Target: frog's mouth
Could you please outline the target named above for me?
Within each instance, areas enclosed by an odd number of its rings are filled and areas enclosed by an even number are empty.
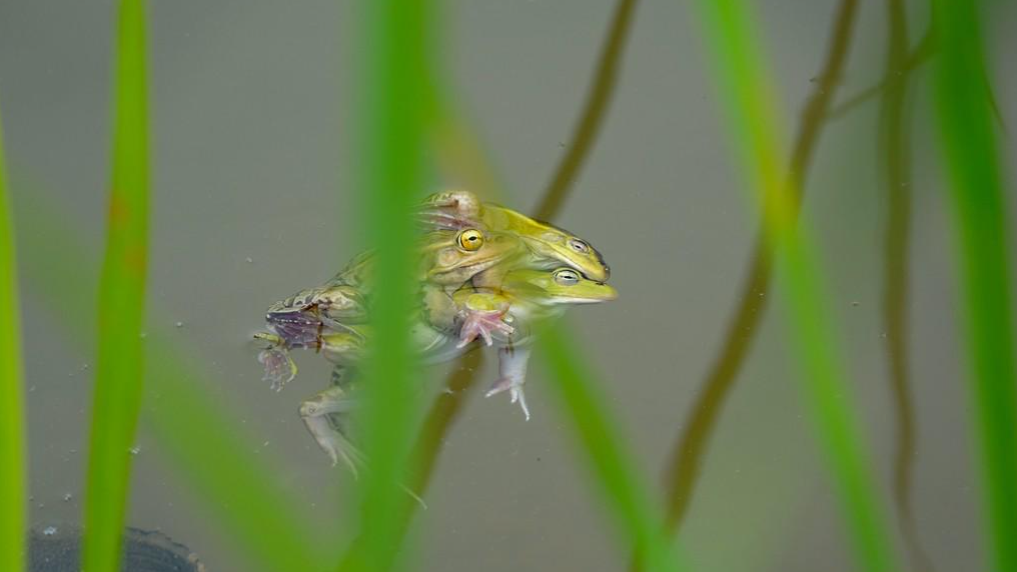
[[[616,297],[594,298],[564,297],[554,296],[554,304],[591,304],[600,303],[613,300]]]
[[[493,259],[488,261],[477,263],[473,265],[468,265],[468,269],[469,268],[477,273],[481,272],[490,268],[502,261],[501,259]]]

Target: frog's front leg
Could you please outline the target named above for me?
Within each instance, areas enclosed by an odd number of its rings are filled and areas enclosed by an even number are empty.
[[[254,334],[254,338],[269,343],[268,347],[260,351],[258,355],[258,360],[264,367],[264,380],[271,382],[271,388],[279,392],[284,386],[297,375],[297,367],[286,347],[285,341],[277,335],[269,332],[259,332]]]
[[[507,337],[515,333],[515,328],[510,325],[506,319],[506,315],[510,307],[510,301],[505,297],[495,293],[477,292],[466,297],[462,304],[462,308],[460,312],[462,322],[460,326],[458,348],[462,348],[471,343],[479,336],[484,340],[487,346],[491,346],[493,342],[492,334],[501,334]]]
[[[499,378],[484,396],[489,397],[509,390],[511,398],[511,403],[519,403],[527,420],[531,418],[526,402],[523,386],[525,382],[527,366],[531,351],[530,344],[518,345],[505,345],[499,348]]]
[[[344,433],[342,415],[356,408],[357,402],[349,398],[347,389],[340,385],[334,385],[302,403],[299,411],[305,425],[320,447],[330,458],[334,467],[340,459],[349,467],[355,478],[358,476],[359,470],[365,463],[363,455]]]

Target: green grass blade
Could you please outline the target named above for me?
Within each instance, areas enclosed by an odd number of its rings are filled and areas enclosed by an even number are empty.
[[[974,422],[980,445],[985,485],[985,503],[993,557],[990,568],[1001,572],[1017,570],[1017,453],[1017,394],[1014,369],[1009,242],[1006,195],[1000,173],[989,93],[978,3],[967,0],[938,0],[934,3],[936,32],[940,47],[936,77],[938,114],[950,185],[963,299],[965,329],[975,416]]]
[[[206,390],[220,383],[207,367],[196,365],[194,348],[182,347],[177,341],[178,333],[156,328],[146,337],[150,348],[146,361],[146,405],[140,421],[156,440],[154,450],[199,498],[203,509],[239,547],[238,552],[251,560],[254,569],[278,571],[325,569],[327,539],[320,536],[311,519],[299,510],[301,504],[274,480],[282,463],[270,463],[266,453],[250,454],[252,439],[240,431],[240,417],[229,404],[212,398]],[[96,252],[86,247],[89,241],[64,222],[73,218],[58,205],[46,200],[45,190],[30,187],[19,194],[18,218],[24,222],[20,236],[24,277],[31,285],[30,291],[65,329],[61,333],[85,355],[93,351],[90,305],[95,298]],[[66,275],[79,278],[78,287],[66,289]],[[171,318],[151,320],[155,324],[172,324]]]
[[[771,257],[764,232],[756,238],[738,297],[740,301],[727,325],[723,340],[702,383],[695,401],[689,408],[689,417],[672,449],[666,473],[668,479],[666,522],[671,531],[679,530],[687,514],[711,440],[727,400],[732,393],[749,352],[752,348],[769,305],[772,270]],[[806,182],[820,138],[830,118],[828,111],[838,90],[853,38],[858,8],[858,0],[840,0],[831,28],[826,56],[800,115],[799,125],[788,167],[789,179],[793,187],[793,209],[797,214],[804,198]]]
[[[849,385],[839,352],[818,260],[804,223],[795,226],[793,204],[779,166],[780,139],[774,117],[778,116],[772,89],[765,72],[762,43],[756,38],[754,22],[745,3],[740,0],[700,0],[697,5],[717,73],[719,86],[747,178],[755,192],[753,196],[763,209],[764,227],[769,243],[778,256],[778,273],[804,372],[806,402],[817,425],[818,434],[834,478],[859,564],[865,570],[877,572],[896,570],[896,560],[862,435],[860,423],[851,404]]]
[[[134,436],[141,399],[143,370],[141,334],[145,301],[149,181],[147,92],[144,9],[141,0],[122,0],[119,11],[113,143],[112,184],[109,197],[106,254],[100,281],[98,354],[92,412],[92,421],[85,509],[85,544],[83,550],[83,571],[88,572],[114,572],[119,570],[121,540],[130,478],[130,449]]]
[[[541,341],[542,355],[549,368],[552,385],[562,399],[564,410],[576,429],[606,504],[617,522],[619,531],[633,547],[641,569],[651,571],[679,571],[679,565],[664,531],[662,515],[658,514],[647,493],[649,489],[637,474],[634,459],[619,439],[617,429],[620,425],[613,422],[604,398],[596,389],[601,386],[584,366],[579,355],[568,341],[571,336],[560,326],[550,326],[543,334]]]
[[[603,398],[595,391],[596,383],[587,371],[581,368],[575,353],[564,341],[568,338],[560,327],[551,330],[550,346],[545,346],[553,380],[563,397],[564,412],[577,431],[590,461],[592,475],[600,485],[604,502],[608,505],[628,543],[624,548],[634,548],[642,563],[655,570],[673,570],[677,567],[663,530],[662,520],[655,513],[631,456],[616,435],[617,424],[613,423]],[[432,99],[434,122],[432,137],[438,162],[453,180],[464,181],[488,200],[503,200],[503,192],[492,164],[472,126],[444,96],[436,93]]]
[[[14,243],[13,219],[7,190],[2,135],[2,126],[0,126],[0,316],[5,316],[0,322],[0,508],[0,546],[7,547],[0,551],[0,569],[17,572],[25,569],[25,547],[27,512],[26,462],[20,324],[20,311],[17,288],[16,257]]]
[[[329,570],[337,552],[306,518],[296,511],[297,499],[273,486],[273,478],[278,472],[266,459],[251,454],[251,440],[237,431],[241,421],[225,405],[207,395],[204,387],[215,382],[214,378],[198,375],[179,363],[180,352],[167,335],[153,334],[150,339],[148,378],[152,397],[147,400],[142,423],[160,443],[160,453],[169,463],[169,468],[184,478],[199,495],[203,505],[243,549],[240,553],[258,569],[279,572],[297,570],[311,572]]]
[[[366,194],[366,217],[371,245],[377,250],[372,321],[376,329],[364,367],[364,447],[369,467],[362,481],[362,511],[360,535],[364,561],[355,563],[373,571],[389,570],[395,565],[400,536],[402,507],[407,479],[412,431],[416,414],[410,382],[413,369],[408,326],[416,314],[416,287],[412,268],[415,257],[411,210],[422,189],[424,129],[426,120],[429,3],[424,0],[378,0],[363,3],[366,12],[362,91],[358,117],[362,117],[357,148],[362,149],[360,186]]]

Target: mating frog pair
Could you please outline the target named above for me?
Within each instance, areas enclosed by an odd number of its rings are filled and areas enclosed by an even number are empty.
[[[614,300],[618,293],[605,282],[611,273],[599,253],[588,243],[559,228],[532,220],[507,208],[481,202],[474,194],[462,190],[433,194],[420,205],[417,216],[426,229],[418,245],[420,263],[414,275],[419,285],[419,312],[411,324],[413,347],[425,364],[450,360],[476,347],[481,342],[499,347],[499,376],[486,395],[508,392],[513,403],[519,403],[527,419],[529,415],[523,388],[535,323],[560,316],[568,305]],[[299,348],[312,348],[334,364],[331,386],[300,405],[300,415],[314,438],[335,464],[341,459],[354,473],[364,461],[346,432],[347,415],[355,406],[356,373],[370,339],[372,252],[366,252],[354,258],[342,271],[321,286],[306,289],[271,306],[266,316],[268,331],[254,335],[268,345],[258,356],[265,367],[265,377],[278,391],[298,373],[288,350]]]

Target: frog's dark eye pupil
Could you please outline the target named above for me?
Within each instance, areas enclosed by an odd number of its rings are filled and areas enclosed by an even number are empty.
[[[555,274],[555,278],[558,283],[565,285],[573,285],[577,283],[579,279],[578,274],[573,271],[569,270],[562,270]]]

